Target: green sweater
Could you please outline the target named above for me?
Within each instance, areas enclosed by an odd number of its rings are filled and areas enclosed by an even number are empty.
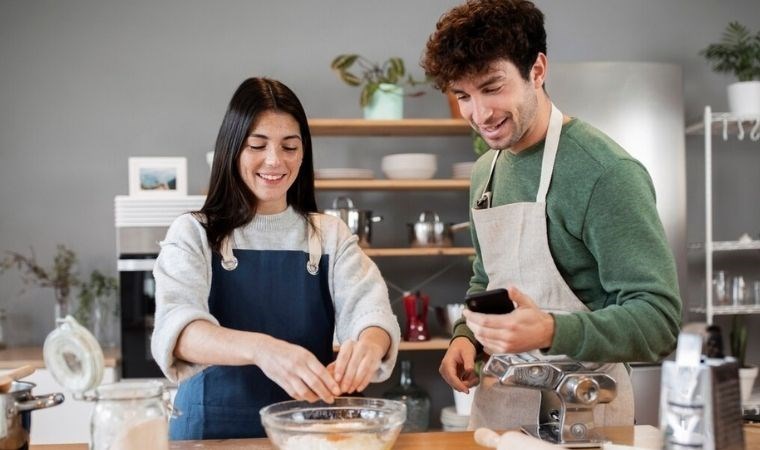
[[[581,120],[574,119],[563,126],[551,184],[547,197],[547,226],[550,251],[562,277],[579,299],[592,311],[554,315],[555,332],[551,347],[544,350],[551,355],[564,354],[576,360],[613,362],[628,361],[656,361],[670,354],[675,346],[681,320],[681,307],[675,263],[656,209],[654,188],[646,169],[608,136]],[[502,150],[496,165],[492,182],[493,206],[522,202],[535,202],[539,181],[544,141],[515,155]],[[470,194],[470,206],[480,196],[487,180],[494,153],[490,150],[478,160],[473,170]],[[476,252],[468,294],[485,290],[489,280],[482,264],[480,245],[473,228],[472,237]],[[472,333],[461,320],[456,324],[454,337],[465,336],[475,343]]]

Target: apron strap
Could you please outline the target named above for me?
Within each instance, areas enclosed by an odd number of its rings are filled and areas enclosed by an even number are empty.
[[[311,214],[310,217],[312,226],[307,223],[308,241],[309,259],[306,265],[306,268],[309,274],[316,275],[319,271],[319,263],[321,256],[322,249],[319,229],[320,231],[319,215],[315,214]]]
[[[485,209],[490,208],[491,204],[492,196],[492,192],[490,188],[495,167],[496,163],[501,151],[500,149],[497,149],[493,158],[489,172],[489,175],[486,184],[483,189],[482,195],[476,202],[475,209]]]
[[[541,176],[536,198],[536,203],[545,203],[552,176],[557,149],[562,127],[562,114],[556,106],[552,103],[552,107],[550,115],[547,133],[544,146],[544,152],[542,160]]]

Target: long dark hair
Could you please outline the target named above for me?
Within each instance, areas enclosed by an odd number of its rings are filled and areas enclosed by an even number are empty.
[[[255,121],[263,112],[272,111],[290,114],[298,123],[303,147],[303,158],[298,175],[286,194],[287,202],[310,223],[308,213],[317,211],[314,186],[313,156],[310,132],[306,115],[302,105],[294,92],[281,82],[266,78],[256,78],[246,79],[237,89],[231,99],[220,128],[217,138],[209,185],[209,191],[204,204],[199,213],[203,216],[209,244],[212,250],[219,253],[223,239],[235,229],[248,223],[254,218],[257,207],[257,199],[244,182],[239,172],[238,162],[245,142]]]

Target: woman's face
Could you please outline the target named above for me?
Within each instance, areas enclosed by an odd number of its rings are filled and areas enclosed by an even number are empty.
[[[259,115],[243,145],[239,160],[239,171],[243,180],[258,200],[257,213],[264,214],[274,214],[284,211],[287,207],[286,194],[298,175],[304,152],[298,123],[290,114],[267,110]]]

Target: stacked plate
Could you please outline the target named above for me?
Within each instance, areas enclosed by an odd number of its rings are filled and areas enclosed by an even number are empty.
[[[368,169],[348,168],[323,168],[315,170],[315,177],[318,179],[370,179],[374,178],[374,174],[372,170]]]
[[[470,179],[471,174],[473,166],[474,166],[474,162],[462,162],[458,163],[454,163],[452,166],[452,177],[455,179]]]
[[[205,201],[205,196],[193,196],[153,198],[149,197],[127,196],[116,196],[114,200],[115,222],[115,227],[160,227],[169,226],[176,217],[187,212],[199,210]]]

